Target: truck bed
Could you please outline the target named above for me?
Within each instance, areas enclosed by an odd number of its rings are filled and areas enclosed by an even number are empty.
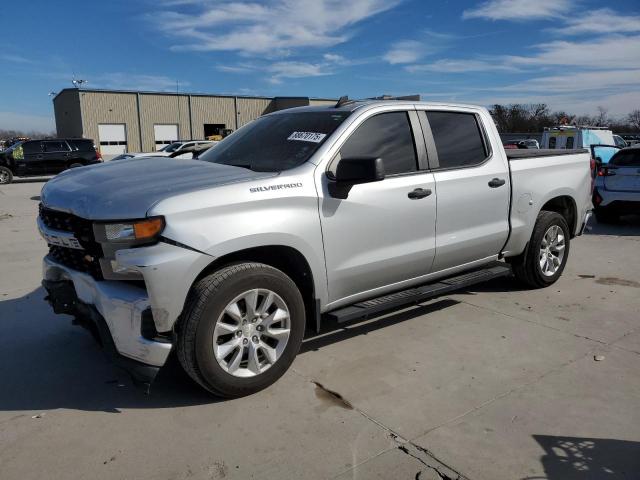
[[[527,158],[571,155],[579,153],[589,153],[588,149],[505,149],[506,155],[509,160],[515,160]]]

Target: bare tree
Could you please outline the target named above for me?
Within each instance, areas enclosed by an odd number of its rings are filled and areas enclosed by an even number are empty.
[[[598,112],[594,118],[595,126],[607,126],[609,122],[608,111],[609,110],[601,106],[597,107]]]
[[[640,109],[636,109],[629,113],[627,117],[627,121],[633,129],[637,131],[640,130]]]

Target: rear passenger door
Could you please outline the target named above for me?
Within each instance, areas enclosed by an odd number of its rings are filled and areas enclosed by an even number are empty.
[[[509,228],[508,221],[510,197],[510,184],[507,160],[501,152],[493,152],[480,115],[473,111],[436,110],[420,112],[419,116],[425,130],[430,166],[434,174],[437,195],[436,252],[432,273],[456,267],[469,266],[474,262],[480,263],[498,255],[507,240]]]
[[[42,149],[43,159],[41,173],[46,174],[53,174],[58,173],[66,169],[70,159],[70,150],[65,140],[48,140],[42,142],[43,147]]]

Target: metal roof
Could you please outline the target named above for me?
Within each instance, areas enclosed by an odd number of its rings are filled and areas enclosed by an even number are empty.
[[[306,99],[318,101],[337,101],[337,99],[331,98],[316,97],[296,96],[259,96],[247,95],[225,94],[198,92],[187,92],[157,91],[135,90],[116,89],[80,88],[69,87],[61,90],[53,97],[53,101],[60,95],[65,92],[74,91],[93,93],[135,94],[152,95],[187,96],[219,97],[224,98],[260,99],[271,100],[278,98],[287,99]]]

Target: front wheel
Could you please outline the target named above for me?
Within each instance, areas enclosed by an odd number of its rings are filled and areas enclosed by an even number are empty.
[[[13,178],[13,174],[11,170],[5,167],[1,166],[0,167],[0,184],[8,184],[12,182]]]
[[[294,282],[281,271],[267,265],[256,263],[240,263],[223,268],[203,278],[195,284],[188,298],[178,331],[177,351],[179,360],[187,374],[207,390],[219,396],[229,398],[249,395],[269,386],[282,376],[292,363],[301,345],[305,327],[305,309],[302,297]]]
[[[516,278],[527,285],[534,288],[540,288],[548,286],[556,282],[564,270],[568,258],[570,245],[570,232],[565,218],[556,212],[542,211],[538,216],[530,241],[524,253],[510,260]]]

